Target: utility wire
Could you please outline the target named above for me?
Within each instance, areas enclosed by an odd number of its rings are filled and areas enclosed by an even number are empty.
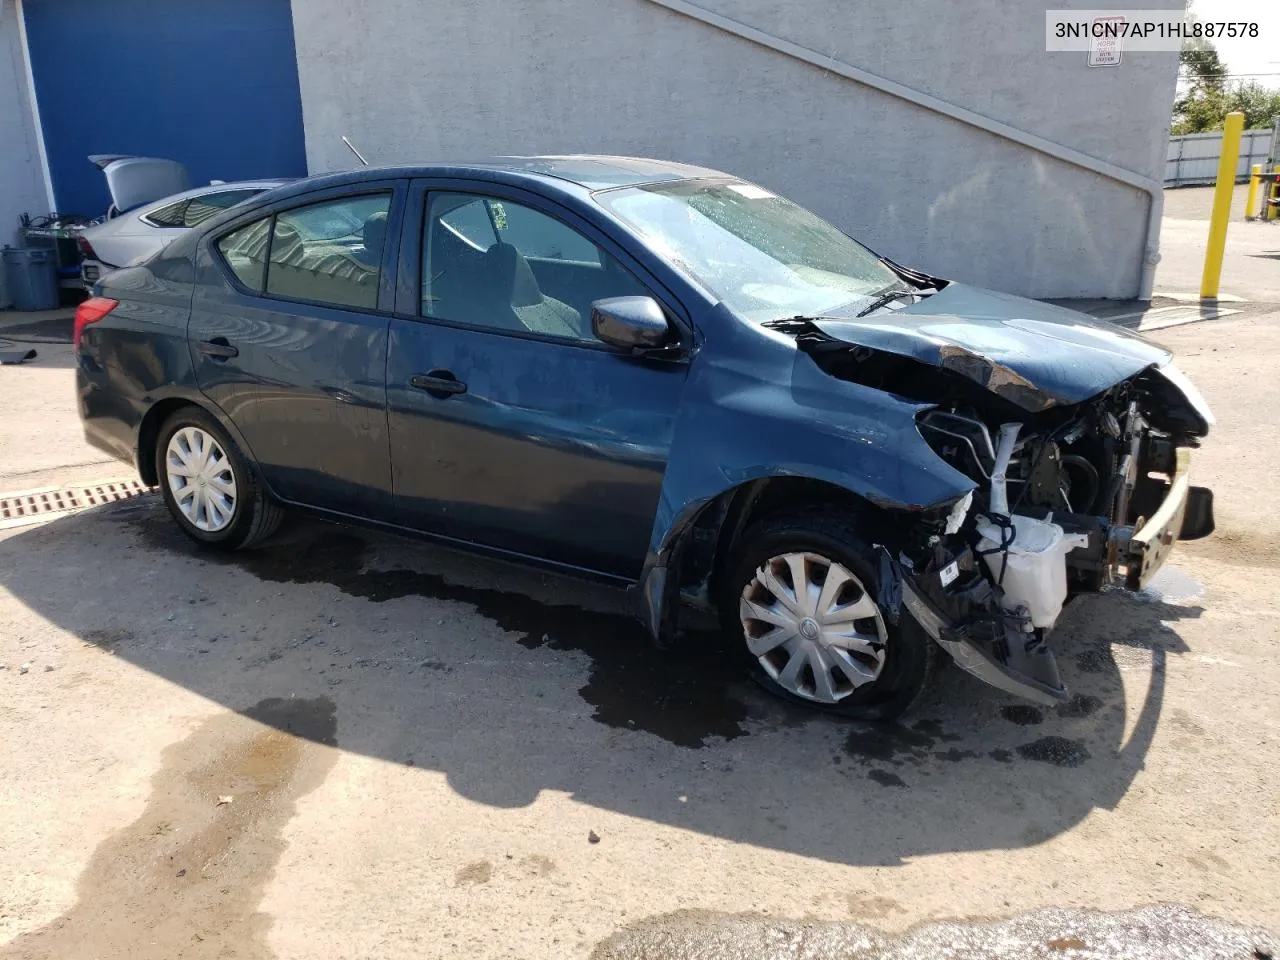
[[[1216,76],[1207,76],[1194,72],[1181,75],[1185,77],[1196,77],[1204,79],[1230,79],[1246,77],[1255,77],[1280,76],[1280,71],[1275,72],[1249,73],[1241,73],[1227,74]]]

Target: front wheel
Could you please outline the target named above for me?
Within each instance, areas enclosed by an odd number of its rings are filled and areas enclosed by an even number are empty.
[[[258,483],[247,461],[223,428],[203,410],[192,406],[179,409],[167,419],[159,431],[155,453],[158,479],[167,508],[186,534],[202,544],[233,549],[250,546],[273,533],[281,519],[281,509],[270,501]]]
[[[904,610],[896,625],[878,603],[879,583],[875,551],[860,536],[852,519],[838,514],[839,507],[779,514],[752,525],[745,533],[730,575],[725,581],[721,607],[722,626],[744,653],[753,677],[767,689],[782,697],[855,719],[888,720],[903,714],[924,690],[937,657],[934,643]]]

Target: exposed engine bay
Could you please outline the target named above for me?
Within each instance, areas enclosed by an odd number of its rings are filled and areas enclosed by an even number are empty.
[[[1091,401],[1071,407],[1057,407],[1035,416],[995,421],[1001,411],[983,411],[955,402],[926,411],[919,419],[921,434],[940,457],[977,483],[975,510],[997,516],[1020,516],[1052,521],[1067,534],[1090,534],[1090,548],[1077,549],[1068,555],[1067,568],[1073,592],[1096,590],[1118,575],[1134,590],[1143,585],[1153,571],[1130,570],[1125,544],[1167,498],[1178,471],[1178,450],[1196,447],[1209,426],[1175,399],[1164,374],[1153,370],[1113,387]],[[1207,536],[1205,511],[1192,504],[1189,535]],[[1188,495],[1193,502],[1210,495]]]
[[[1188,485],[1189,452],[1207,432],[1213,419],[1202,399],[1171,363],[1153,364],[1081,402],[1067,402],[1017,372],[971,350],[932,346],[934,363],[922,361],[923,352],[863,346],[831,335],[849,325],[820,326],[802,320],[785,330],[829,374],[926,404],[917,418],[920,434],[942,461],[975,482],[973,491],[954,504],[945,516],[926,521],[894,548],[890,561],[902,583],[902,605],[966,669],[999,688],[1050,704],[1068,695],[1045,639],[1068,598],[1115,583],[1137,591],[1147,583],[1177,540],[1207,536],[1213,530],[1212,492]]]

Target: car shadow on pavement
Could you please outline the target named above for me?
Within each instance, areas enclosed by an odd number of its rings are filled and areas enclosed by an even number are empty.
[[[70,344],[72,340],[75,309],[60,308],[53,310],[23,313],[0,312],[0,339],[8,339],[32,343],[55,343]]]
[[[508,808],[531,804],[542,790],[564,791],[586,804],[706,834],[837,862],[888,866],[931,852],[1021,848],[1063,833],[1097,808],[1114,808],[1141,769],[1159,725],[1167,657],[1188,651],[1175,626],[1201,609],[1118,592],[1085,598],[1067,608],[1052,641],[1073,697],[1053,710],[1014,700],[951,668],[902,722],[885,725],[847,723],[778,701],[743,680],[735,656],[711,636],[696,636],[666,652],[652,646],[618,592],[387,535],[295,519],[264,548],[237,554],[203,553],[177,530],[157,496],[149,495],[12,534],[0,543],[0,586],[32,610],[85,642],[85,656],[111,655],[243,714],[269,698],[326,698],[334,703],[341,749],[444,773],[453,789],[471,800]]]

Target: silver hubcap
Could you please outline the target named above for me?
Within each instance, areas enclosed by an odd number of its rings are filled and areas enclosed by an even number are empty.
[[[880,611],[860,580],[842,565],[814,553],[790,553],[772,558],[760,567],[743,590],[740,603],[740,617],[747,646],[771,678],[792,694],[821,703],[837,703],[862,685],[876,680],[884,666],[887,631]]]
[[[214,437],[197,427],[185,427],[174,433],[168,444],[165,459],[166,477],[175,501],[185,518],[196,528],[205,532],[216,532],[225,528],[233,519],[237,502],[235,479],[227,454]]]

